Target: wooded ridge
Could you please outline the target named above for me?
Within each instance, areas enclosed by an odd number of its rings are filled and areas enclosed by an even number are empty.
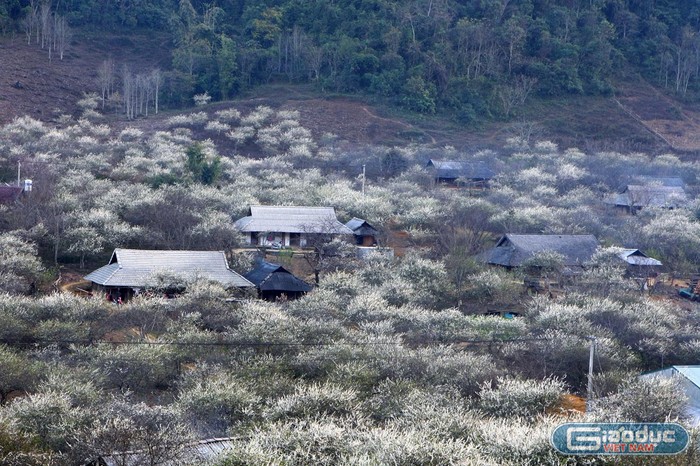
[[[448,0],[416,0],[405,2],[382,0],[331,1],[246,1],[152,0],[113,2],[70,0],[55,3],[32,0],[12,0],[0,6],[0,29],[37,35],[51,10],[56,24],[72,28],[109,30],[122,33],[149,30],[168,34],[172,49],[171,69],[164,75],[167,105],[191,104],[193,95],[206,93],[215,100],[231,98],[246,88],[273,81],[313,83],[325,91],[375,95],[416,113],[448,112],[465,124],[484,118],[510,119],[531,95],[550,96],[573,94],[608,94],[613,92],[612,78],[622,69],[636,70],[648,80],[684,99],[697,100],[700,43],[697,33],[700,7],[690,2],[608,0],[604,1],[486,0],[465,3]],[[152,70],[131,70],[146,75]],[[43,32],[34,38],[43,42]]]

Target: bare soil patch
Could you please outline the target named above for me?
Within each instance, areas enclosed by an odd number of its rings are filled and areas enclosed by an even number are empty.
[[[617,98],[618,102],[629,115],[637,120],[672,149],[684,152],[691,152],[700,151],[700,110],[691,105],[685,105],[662,92],[640,79],[633,82],[622,83],[620,86],[621,90]]]
[[[102,61],[111,57],[120,71],[122,66],[127,65],[135,70],[145,70],[157,67],[165,68],[170,60],[167,45],[161,37],[137,34],[129,38],[101,34],[97,36],[77,35],[61,61],[55,53],[50,61],[48,51],[35,43],[27,44],[26,37],[0,38],[0,125],[8,123],[18,116],[27,115],[43,121],[50,121],[62,114],[77,115],[78,109],[77,102],[85,92],[100,92],[97,80],[97,70]]]
[[[0,126],[24,114],[43,121],[51,121],[61,114],[78,115],[77,102],[85,92],[98,92],[97,68],[104,59],[113,58],[119,71],[125,64],[135,71],[145,71],[157,67],[167,71],[171,59],[170,46],[166,37],[148,33],[126,36],[78,32],[63,60],[49,60],[47,52],[34,43],[27,45],[25,37],[0,38]],[[575,146],[587,150],[637,150],[657,152],[671,148],[687,151],[700,150],[700,111],[689,106],[684,108],[646,83],[635,81],[621,87],[616,100],[611,98],[571,96],[548,100],[532,100],[527,108],[522,109],[517,121],[535,124],[535,139],[550,139],[565,147]],[[300,113],[300,123],[319,138],[328,133],[352,144],[402,145],[420,143],[438,146],[450,145],[469,152],[503,146],[507,138],[518,135],[518,122],[495,122],[466,126],[456,123],[446,115],[423,116],[395,113],[386,106],[358,98],[321,93],[309,85],[272,84],[258,88],[232,101],[213,104],[204,109],[209,112],[232,106],[244,112],[264,104],[276,109],[293,109]],[[114,114],[106,115],[105,120],[117,131],[127,126],[134,126],[148,132],[166,128],[165,119],[178,111],[165,111],[158,115],[129,122]],[[195,129],[195,135],[213,139],[224,153],[235,149],[223,134],[219,135]],[[203,111],[199,108],[181,111]]]

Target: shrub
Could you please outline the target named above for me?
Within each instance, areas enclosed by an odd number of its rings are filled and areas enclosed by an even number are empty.
[[[473,300],[481,303],[490,302],[513,302],[522,290],[522,283],[514,279],[513,275],[502,270],[492,269],[487,269],[480,272],[467,276],[465,281],[468,285],[464,292],[463,296],[467,299]]]
[[[112,346],[107,344],[84,350],[85,354],[92,359],[91,363],[99,375],[103,377],[107,386],[125,390],[142,391],[147,389],[168,387],[174,380],[178,369],[174,356],[172,348],[164,345],[122,345]]]
[[[266,418],[274,420],[285,418],[313,418],[326,415],[331,416],[349,416],[358,410],[357,393],[353,389],[341,387],[332,383],[320,384],[315,383],[307,386],[303,385],[298,385],[294,393],[278,398],[266,412]]]
[[[252,419],[261,400],[245,382],[230,372],[225,371],[219,367],[205,367],[186,374],[182,378],[179,383],[180,391],[177,402],[183,411],[205,435],[221,435],[232,425]]]
[[[30,242],[25,240],[17,233],[6,233],[0,234],[0,292],[25,293],[30,291],[35,288],[39,279],[44,271],[44,267],[38,257],[36,245]]]
[[[185,446],[194,440],[189,428],[181,421],[180,414],[173,407],[149,406],[144,403],[130,403],[117,399],[106,405],[76,433],[73,451],[73,464],[83,464],[85,459],[105,455],[105,452],[127,452],[140,451],[140,455],[134,459],[137,464],[193,464],[185,460]],[[126,458],[115,455],[111,459],[121,462]]]
[[[206,92],[202,94],[197,94],[193,96],[193,99],[196,106],[203,106],[207,104],[208,104],[211,99],[211,96]]]
[[[57,392],[44,392],[30,395],[12,402],[6,409],[8,417],[16,422],[21,432],[34,436],[39,440],[41,446],[59,452],[68,452],[78,430],[93,418],[95,413],[78,406],[73,405],[67,395]]]
[[[205,130],[209,131],[213,131],[219,133],[228,131],[231,129],[229,125],[221,122],[219,121],[213,120],[208,122],[205,126]]]
[[[236,123],[240,120],[241,116],[240,112],[234,108],[230,108],[228,109],[222,110],[215,112],[215,116],[220,122],[227,123],[231,124]]]
[[[485,419],[475,423],[472,437],[480,452],[500,464],[529,465],[550,464],[561,464],[562,460],[552,447],[550,441],[551,433],[563,420],[559,417],[545,417],[537,419],[533,422],[516,418],[512,419],[497,418]]]
[[[555,378],[549,378],[542,380],[522,380],[510,378],[500,377],[496,381],[495,387],[490,383],[482,385],[479,395],[479,407],[485,414],[501,417],[515,417],[534,418],[535,416],[544,414],[546,410],[552,408],[559,400],[564,392],[564,385],[562,381]]]
[[[320,466],[341,464],[345,463],[355,442],[352,436],[352,424],[348,421],[340,421],[322,417],[314,420],[293,420],[270,423],[253,431],[248,439],[235,441],[234,448],[217,463],[218,466],[233,466],[269,464],[282,464],[290,466],[302,466],[312,464]]]
[[[646,377],[644,378],[632,378],[622,385],[617,393],[596,401],[593,407],[593,418],[618,422],[628,421],[633,422],[666,422],[686,418],[685,410],[688,400],[679,377]]]
[[[4,402],[9,393],[16,390],[28,390],[34,387],[40,379],[40,372],[41,366],[31,361],[24,355],[15,351],[4,345],[0,345],[0,405]]]

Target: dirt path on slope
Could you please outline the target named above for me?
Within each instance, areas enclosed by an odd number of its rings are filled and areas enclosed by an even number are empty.
[[[640,123],[652,133],[675,150],[686,152],[700,151],[700,110],[697,106],[685,105],[670,97],[644,81],[639,80],[633,83],[627,83],[622,86],[618,96],[614,99],[622,108],[625,112]]]

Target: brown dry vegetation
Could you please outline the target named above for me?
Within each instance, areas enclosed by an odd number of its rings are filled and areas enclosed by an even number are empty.
[[[0,38],[0,124],[7,123],[17,116],[27,115],[47,122],[62,114],[74,115],[78,112],[77,102],[85,92],[98,92],[97,69],[102,60],[112,57],[119,66],[126,64],[135,69],[165,67],[170,60],[166,45],[160,38],[151,36],[111,37],[102,35],[97,37],[77,35],[62,61],[56,56],[50,61],[47,51],[33,43],[28,45],[24,36],[19,36]],[[19,82],[20,86],[14,87]]]
[[[278,109],[293,109],[300,113],[300,123],[311,130],[315,137],[333,133],[340,140],[355,144],[405,145],[413,142],[472,149],[501,147],[507,138],[522,133],[522,121],[534,127],[533,137],[552,140],[564,147],[575,146],[590,150],[648,151],[659,152],[671,148],[682,151],[700,151],[700,110],[680,104],[639,79],[619,83],[616,97],[570,97],[532,101],[515,122],[492,122],[473,127],[465,127],[441,115],[426,117],[393,113],[380,103],[373,105],[358,98],[323,94],[311,86],[273,85],[258,88],[232,102],[211,104],[206,110],[212,112],[232,104],[244,112],[262,104]],[[140,35],[124,36],[89,36],[77,34],[64,59],[49,61],[47,52],[34,44],[27,45],[24,36],[0,39],[0,125],[24,114],[49,122],[61,114],[78,115],[77,102],[84,92],[98,92],[96,67],[105,59],[112,56],[119,69],[126,63],[135,71],[156,68],[167,69],[170,57],[167,41],[161,37]],[[118,129],[128,125],[148,131],[164,128],[163,117],[173,115],[166,111],[160,115],[129,122],[116,115],[108,115],[107,119]],[[226,149],[225,137],[221,134],[215,141]]]

